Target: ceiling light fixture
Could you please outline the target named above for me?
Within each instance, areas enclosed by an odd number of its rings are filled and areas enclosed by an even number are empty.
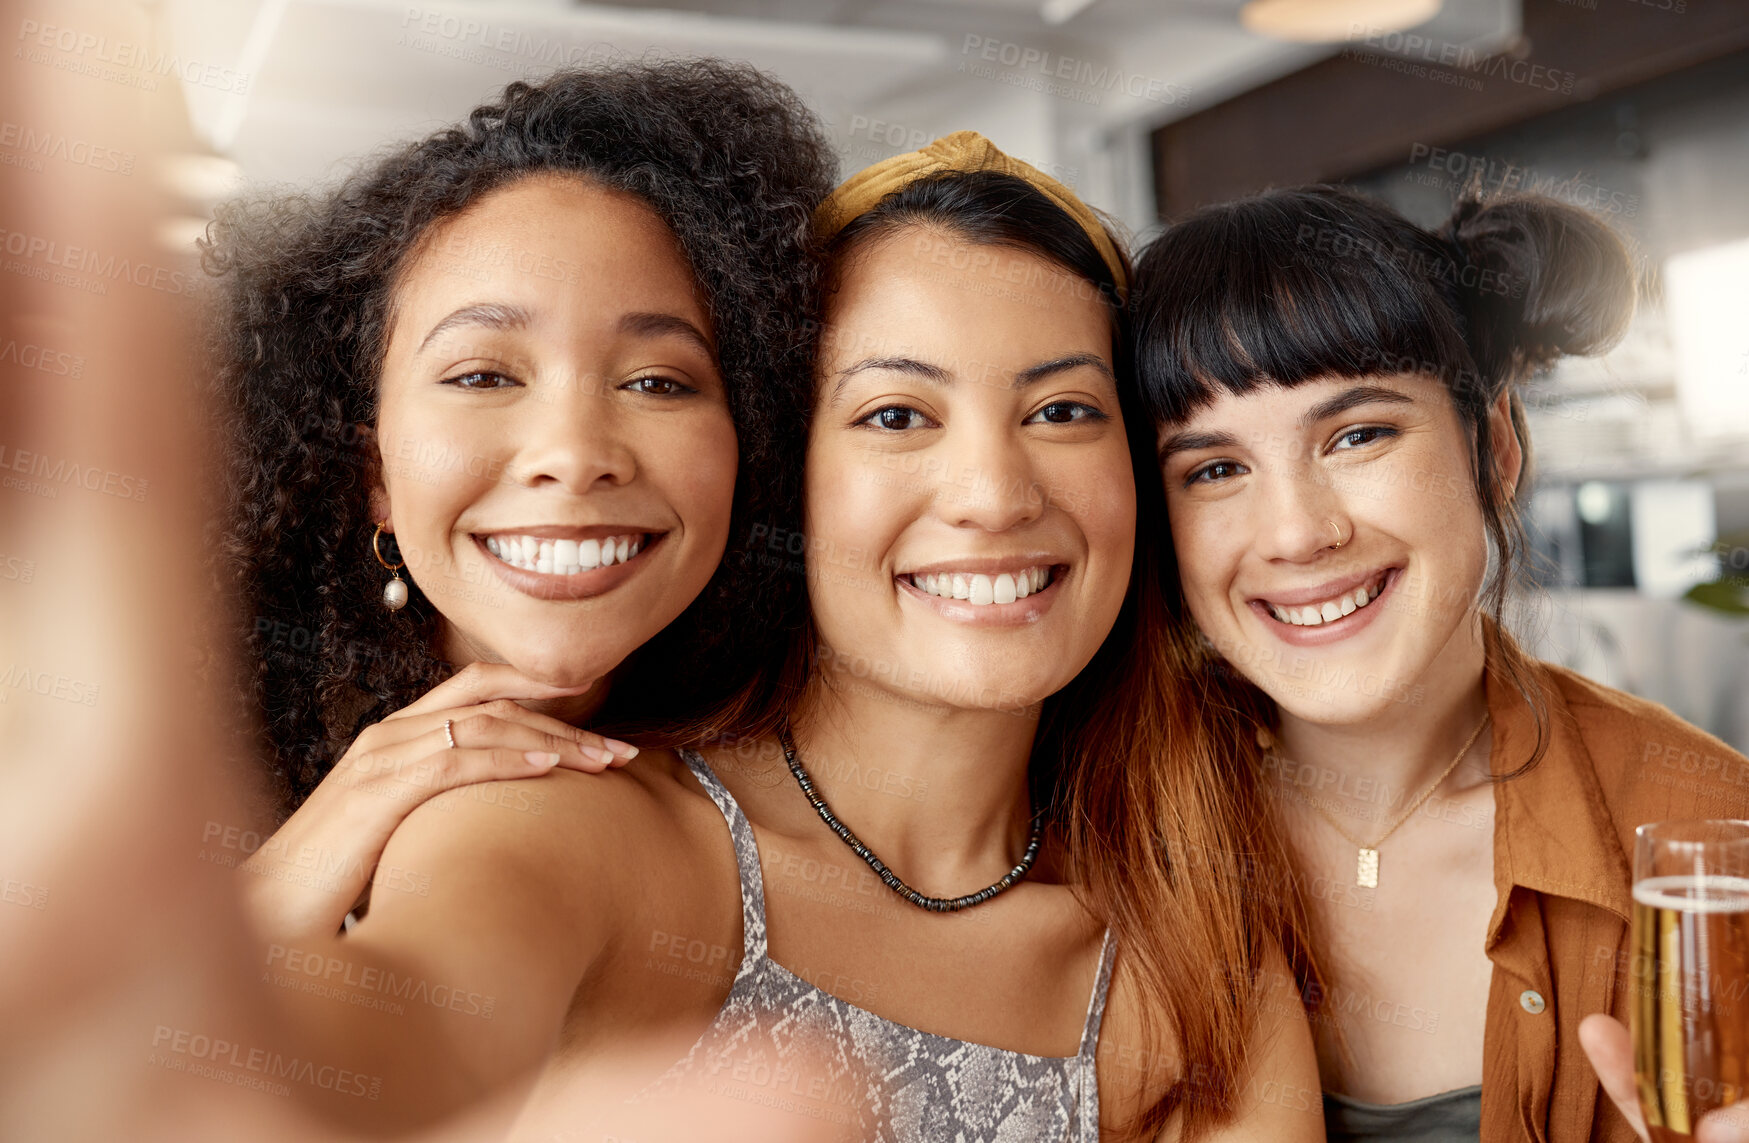
[[[1046,23],[1054,26],[1064,24],[1092,5],[1097,0],[1044,0],[1040,12],[1041,16]]]
[[[1433,18],[1441,10],[1441,0],[1249,0],[1240,11],[1240,22],[1248,31],[1274,39],[1305,43],[1332,43],[1381,35],[1413,28]]]
[[[161,185],[191,202],[207,204],[233,197],[244,188],[243,171],[235,161],[219,155],[195,153],[180,153],[163,156],[158,161],[157,168]]]

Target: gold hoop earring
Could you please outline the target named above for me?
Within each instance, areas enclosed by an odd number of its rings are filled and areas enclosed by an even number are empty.
[[[1335,533],[1337,538],[1337,542],[1329,547],[1333,550],[1337,550],[1343,547],[1348,541],[1343,538],[1339,526],[1334,520],[1327,521]]]
[[[399,569],[405,567],[405,560],[391,565],[380,552],[380,540],[387,522],[386,519],[377,525],[372,541],[373,554],[379,563],[391,572],[392,579],[385,585],[383,596],[384,606],[391,611],[400,610],[407,603],[409,596],[408,586],[398,574]]]

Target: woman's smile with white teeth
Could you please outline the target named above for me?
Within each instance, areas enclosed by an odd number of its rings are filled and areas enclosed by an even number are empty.
[[[981,573],[956,573],[908,574],[900,577],[919,590],[941,598],[958,600],[981,606],[1012,603],[1043,590],[1053,581],[1055,573],[1054,565],[1041,565],[993,575]]]
[[[522,570],[545,574],[572,575],[624,563],[637,555],[648,542],[649,533],[634,533],[582,540],[544,538],[522,534],[502,533],[482,537],[487,550],[498,559]]]
[[[1282,606],[1263,601],[1272,616],[1278,621],[1290,625],[1314,627],[1343,618],[1368,605],[1384,590],[1386,575],[1382,574],[1374,582],[1337,595],[1330,599],[1301,606]]]

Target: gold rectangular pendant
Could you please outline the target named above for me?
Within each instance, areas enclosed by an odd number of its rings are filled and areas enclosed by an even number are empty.
[[[1358,850],[1357,875],[1357,886],[1375,889],[1378,885],[1379,865],[1379,854],[1376,849],[1363,847]]]

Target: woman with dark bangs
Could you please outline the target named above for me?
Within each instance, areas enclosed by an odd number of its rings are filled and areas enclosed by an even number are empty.
[[[1648,820],[1749,817],[1741,787],[1673,782],[1660,760],[1692,751],[1736,767],[1741,757],[1663,709],[1526,656],[1507,633],[1502,616],[1518,579],[1529,446],[1517,386],[1563,354],[1598,354],[1622,335],[1635,304],[1636,276],[1622,241],[1588,213],[1540,196],[1463,201],[1439,230],[1423,230],[1381,204],[1340,189],[1311,186],[1200,209],[1167,231],[1140,256],[1134,303],[1139,378],[1154,424],[1180,590],[1176,639],[1197,681],[1201,719],[1240,743],[1240,774],[1265,795],[1290,852],[1310,955],[1300,972],[1318,1043],[1330,1139],[1625,1141],[1641,1131],[1621,1027],[1595,1017],[1585,1028],[1616,1107],[1603,1100],[1579,1042],[1583,1017],[1627,1012],[1631,831]]]

